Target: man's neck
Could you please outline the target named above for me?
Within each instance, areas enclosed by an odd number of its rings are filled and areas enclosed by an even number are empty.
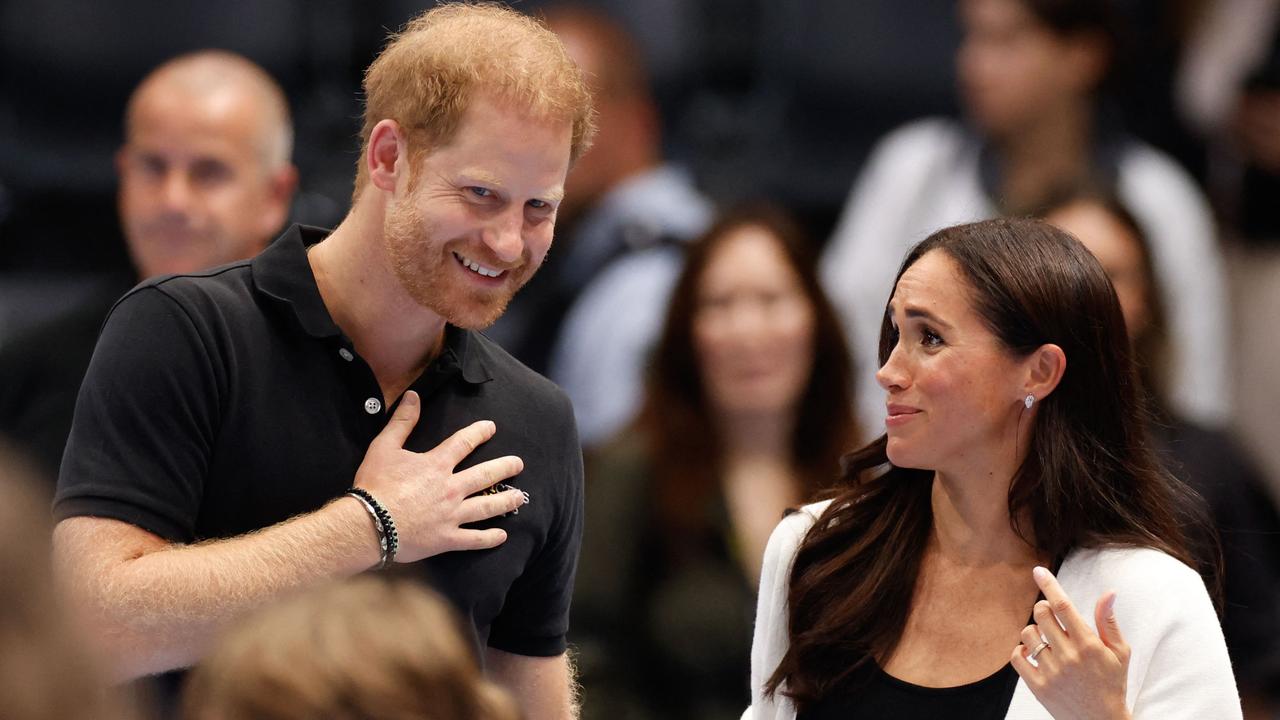
[[[333,320],[354,345],[356,350],[370,366],[383,390],[385,400],[389,406],[440,353],[443,346],[445,319],[417,303],[404,290],[388,263],[383,244],[381,215],[372,209],[358,204],[326,240],[311,248],[308,257],[322,299]]]

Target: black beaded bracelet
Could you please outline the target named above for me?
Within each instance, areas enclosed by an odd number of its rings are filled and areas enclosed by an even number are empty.
[[[382,569],[393,563],[398,550],[398,534],[393,520],[390,514],[386,509],[373,495],[363,488],[353,487],[346,492],[362,502],[373,519],[375,528],[378,533],[381,553],[381,557],[377,569]]]

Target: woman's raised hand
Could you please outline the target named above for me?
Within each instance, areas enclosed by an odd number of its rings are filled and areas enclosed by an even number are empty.
[[[1034,608],[1035,623],[1024,628],[1021,643],[1013,651],[1011,663],[1031,691],[1056,720],[1106,720],[1131,718],[1125,703],[1130,649],[1122,636],[1114,614],[1115,592],[1107,592],[1098,601],[1095,610],[1096,633],[1089,626],[1051,572],[1038,566],[1032,573],[1046,600],[1039,601]]]

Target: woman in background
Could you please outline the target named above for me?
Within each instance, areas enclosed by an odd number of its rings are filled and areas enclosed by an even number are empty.
[[[813,253],[789,219],[776,210],[756,207],[727,214],[689,248],[686,264],[676,285],[653,361],[642,414],[635,425],[587,462],[587,517],[574,604],[574,643],[579,646],[585,717],[736,718],[748,695],[742,681],[748,666],[754,590],[767,537],[787,507],[803,502],[837,475],[839,455],[855,439],[848,353],[834,313],[817,284]]]
[[[1097,257],[1116,290],[1134,350],[1139,379],[1156,412],[1150,428],[1155,449],[1174,475],[1188,483],[1207,500],[1214,525],[1222,538],[1224,591],[1223,630],[1244,701],[1246,718],[1274,718],[1280,687],[1280,563],[1280,525],[1273,500],[1268,496],[1260,470],[1229,434],[1191,422],[1168,409],[1169,360],[1167,331],[1161,299],[1162,293],[1152,269],[1149,245],[1138,223],[1122,204],[1110,194],[1083,190],[1054,201],[1045,213],[1045,220],[1075,235]]]
[[[1154,269],[1168,291],[1163,298],[1169,317],[1174,380],[1170,403],[1186,416],[1208,424],[1225,422],[1229,408],[1227,321],[1223,264],[1208,203],[1189,175],[1169,157],[1125,132],[1107,101],[1122,32],[1115,18],[1116,0],[962,0],[956,4],[964,33],[956,64],[966,120],[932,118],[911,123],[886,136],[871,155],[852,192],[822,261],[824,285],[852,326],[850,338],[859,367],[859,418],[866,428],[880,420],[873,374],[880,312],[899,262],[910,246],[938,228],[984,218],[1023,214],[1040,208],[1064,186],[1092,182],[1114,186],[1153,240]]]
[[[832,500],[804,508],[782,522],[769,542],[762,577],[751,675],[753,720],[852,718],[1192,720],[1240,718],[1241,710],[1223,637],[1200,567],[1216,589],[1215,562],[1200,562],[1191,549],[1198,498],[1164,472],[1146,443],[1143,408],[1117,296],[1097,260],[1075,239],[1045,222],[995,219],[940,230],[912,249],[901,266],[882,320],[877,379],[884,390],[886,435],[847,457],[844,481]]]

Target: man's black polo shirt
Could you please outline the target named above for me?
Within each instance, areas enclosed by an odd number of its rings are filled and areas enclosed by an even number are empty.
[[[390,414],[373,373],[329,316],[315,283],[304,249],[326,236],[323,230],[294,226],[256,258],[195,274],[146,281],[119,300],[108,317],[80,393],[55,500],[56,519],[85,515],[122,519],[170,541],[183,543],[240,535],[319,508],[348,490],[370,442],[384,427]],[[447,553],[418,563],[432,585],[450,598],[474,626],[478,643],[517,654],[547,656],[562,653],[582,519],[582,465],[571,406],[562,392],[478,333],[448,327],[443,352],[411,387],[422,397],[422,415],[405,448],[425,452],[474,420],[493,419],[498,433],[463,462],[459,469],[508,454],[522,457],[526,469],[509,482],[532,496],[519,513],[476,525],[505,528],[509,539],[492,550]]]

